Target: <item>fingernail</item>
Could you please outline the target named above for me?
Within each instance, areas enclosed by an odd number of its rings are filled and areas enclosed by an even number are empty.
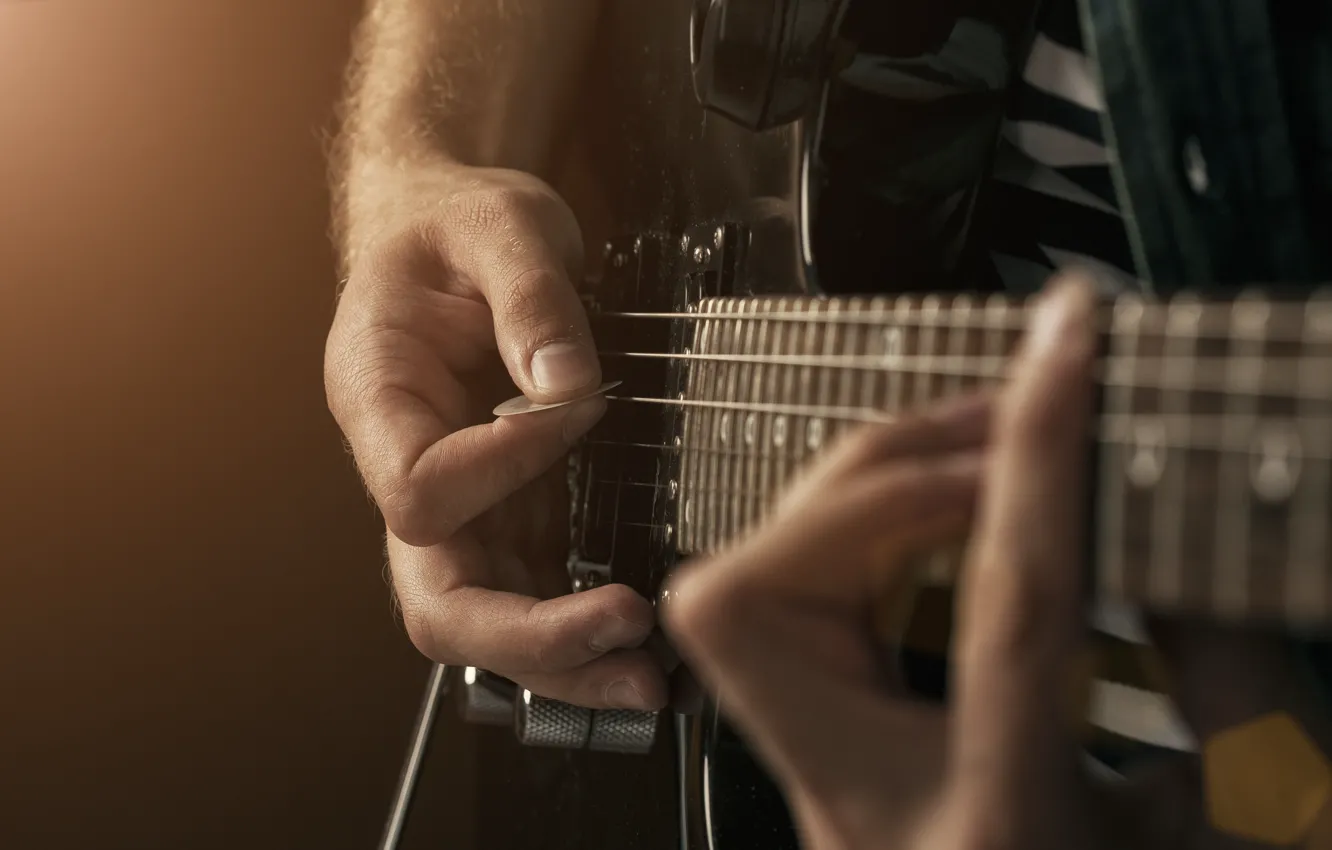
[[[1030,354],[1043,356],[1073,341],[1087,318],[1086,314],[1093,301],[1087,290],[1087,286],[1082,276],[1070,275],[1055,283],[1038,301],[1027,341]]]
[[[547,344],[533,355],[531,362],[531,373],[536,385],[543,391],[554,393],[567,393],[588,387],[598,380],[598,365],[592,351],[585,345],[566,341]]]
[[[590,638],[589,645],[592,650],[598,652],[606,652],[613,649],[637,646],[645,640],[651,629],[647,626],[629,621],[616,615],[608,615],[600,623]]]
[[[631,681],[626,679],[615,682],[608,687],[606,694],[606,703],[615,708],[635,710],[648,710],[646,701]]]
[[[601,396],[596,396],[579,402],[569,407],[563,422],[563,433],[566,443],[571,444],[588,432],[603,416],[607,407],[607,401]]]

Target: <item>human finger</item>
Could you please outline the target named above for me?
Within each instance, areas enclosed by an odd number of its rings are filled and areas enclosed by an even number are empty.
[[[383,387],[377,392],[365,392],[367,402],[360,406],[345,428],[363,476],[390,529],[400,540],[419,547],[440,543],[476,517],[533,480],[566,455],[572,445],[599,421],[606,411],[606,401],[598,396],[559,408],[504,418],[450,432],[433,408],[415,394],[399,388]]]
[[[897,418],[890,422],[864,425],[850,432],[799,476],[783,497],[781,507],[803,505],[813,492],[835,489],[837,482],[844,482],[869,470],[883,468],[888,462],[898,459],[921,459],[952,452],[965,452],[983,446],[988,438],[994,406],[993,396],[988,393],[976,393]]]
[[[1064,697],[1079,655],[1082,632],[1081,578],[1084,466],[1091,397],[1090,373],[1095,351],[1093,288],[1076,279],[1057,284],[1044,297],[1014,367],[1013,378],[1000,403],[992,436],[992,456],[980,499],[980,511],[960,586],[960,609],[951,773],[957,795],[965,801],[971,828],[987,833],[1039,818],[1038,801],[1056,797],[1075,774],[1077,763]]]
[[[510,375],[524,396],[541,403],[563,402],[596,388],[601,383],[601,371],[586,314],[574,283],[581,271],[584,252],[581,233],[573,213],[552,189],[534,178],[503,181],[488,191],[462,195],[446,221],[446,250],[454,260],[454,273],[461,275],[490,304],[498,349]]]
[[[763,585],[770,593],[781,587],[798,596],[854,605],[865,604],[868,588],[882,586],[884,568],[897,573],[902,557],[951,531],[961,531],[972,510],[993,406],[991,397],[980,395],[930,409],[885,425],[869,425],[849,435],[794,483],[742,559],[744,566],[730,569],[728,575],[739,576],[751,566],[761,572]],[[793,558],[768,558],[768,553],[802,549],[817,559],[817,552],[840,551],[844,556],[825,564],[820,582],[810,583],[806,566]],[[872,559],[876,566],[867,573],[864,558]]]
[[[550,410],[476,424],[478,414],[466,388],[435,349],[447,342],[393,329],[403,318],[395,313],[416,302],[423,312],[436,305],[405,282],[385,279],[377,284],[364,277],[352,281],[329,340],[325,372],[329,407],[348,440],[367,487],[395,535],[413,545],[427,546],[438,542],[548,469],[604,415],[605,403],[599,396]],[[473,326],[477,317],[466,312],[485,308],[455,297],[450,307],[430,313],[434,321],[455,322],[462,331]]]
[[[963,528],[982,462],[978,453],[942,456],[931,461],[894,461],[850,486],[840,485],[835,501],[827,493],[819,509],[796,522],[765,530],[740,547],[682,571],[672,580],[663,612],[665,626],[701,678],[720,696],[727,711],[757,738],[766,757],[790,779],[827,792],[849,761],[858,762],[850,775],[862,779],[869,774],[896,796],[913,794],[912,787],[930,785],[920,773],[943,763],[933,731],[941,721],[934,708],[888,700],[878,672],[878,646],[867,617],[874,600],[875,573],[903,564],[876,544],[884,538],[896,538],[902,547],[927,546]],[[902,740],[903,751],[884,763],[863,763],[864,742],[880,734]],[[940,515],[940,510],[952,511],[949,526],[921,520]],[[908,752],[919,743],[930,755]],[[906,774],[914,772],[921,781],[913,785]]]
[[[649,602],[624,585],[610,585],[546,600],[486,587],[479,583],[486,573],[478,562],[487,556],[476,546],[410,547],[390,534],[388,544],[391,569],[405,623],[413,643],[424,655],[440,663],[476,666],[524,683],[538,683],[541,695],[594,707],[658,708],[665,702],[665,675],[649,653],[616,653],[641,647],[654,628],[655,615]],[[611,689],[624,680],[648,705],[620,705],[624,688]]]

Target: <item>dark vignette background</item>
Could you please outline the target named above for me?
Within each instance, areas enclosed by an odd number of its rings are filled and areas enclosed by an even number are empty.
[[[346,848],[374,846],[426,669],[390,615],[376,520],[324,405],[319,369],[335,284],[322,153],[360,0],[47,0],[0,3],[0,846],[71,848]],[[437,770],[426,789],[431,804],[415,831],[413,845],[469,847],[467,789]],[[436,753],[439,763],[465,769],[469,754],[448,738]]]

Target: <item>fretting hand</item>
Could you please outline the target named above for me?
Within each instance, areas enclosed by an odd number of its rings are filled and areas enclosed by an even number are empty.
[[[1082,601],[1083,499],[1094,341],[1091,287],[1064,285],[1047,298],[1007,388],[993,405],[976,399],[889,426],[864,428],[819,463],[780,505],[775,520],[732,549],[688,568],[677,579],[665,623],[694,669],[775,773],[811,850],[1051,850],[1263,847],[1210,827],[1197,758],[1186,756],[1120,782],[1104,783],[1085,771],[1072,685],[1086,639]],[[1294,720],[1327,747],[1325,719],[1298,686],[1278,643],[1216,630],[1157,627],[1158,644],[1170,662],[1178,705],[1201,742],[1259,718]],[[884,674],[870,613],[905,555],[969,532],[971,544],[959,589],[953,704],[946,709],[910,700]],[[1256,794],[1270,793],[1272,754],[1250,747]],[[1232,828],[1233,811],[1219,815]]]

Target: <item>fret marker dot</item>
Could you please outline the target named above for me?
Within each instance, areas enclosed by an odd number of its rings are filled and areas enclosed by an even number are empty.
[[[1133,485],[1142,489],[1151,489],[1161,480],[1166,460],[1166,452],[1164,426],[1159,420],[1150,419],[1137,423],[1133,429],[1133,451],[1127,471],[1128,478]]]
[[[818,450],[822,446],[824,435],[824,421],[821,419],[811,419],[808,423],[807,427],[806,442],[808,448],[812,451]]]
[[[685,500],[683,513],[684,521],[687,524],[692,523],[693,505],[693,498],[689,498]]]
[[[1251,467],[1251,482],[1255,492],[1261,500],[1270,504],[1277,504],[1289,499],[1297,486],[1301,469],[1301,446],[1298,434],[1289,423],[1268,423],[1257,431],[1254,437],[1253,460]]]
[[[783,447],[786,441],[787,423],[786,417],[779,415],[774,419],[771,439],[774,446],[779,447]]]
[[[746,418],[744,425],[744,441],[746,445],[750,446],[754,445],[757,432],[757,418],[756,414],[750,413]]]
[[[730,412],[724,412],[720,418],[718,426],[718,436],[721,443],[725,444],[729,442],[730,420]]]

